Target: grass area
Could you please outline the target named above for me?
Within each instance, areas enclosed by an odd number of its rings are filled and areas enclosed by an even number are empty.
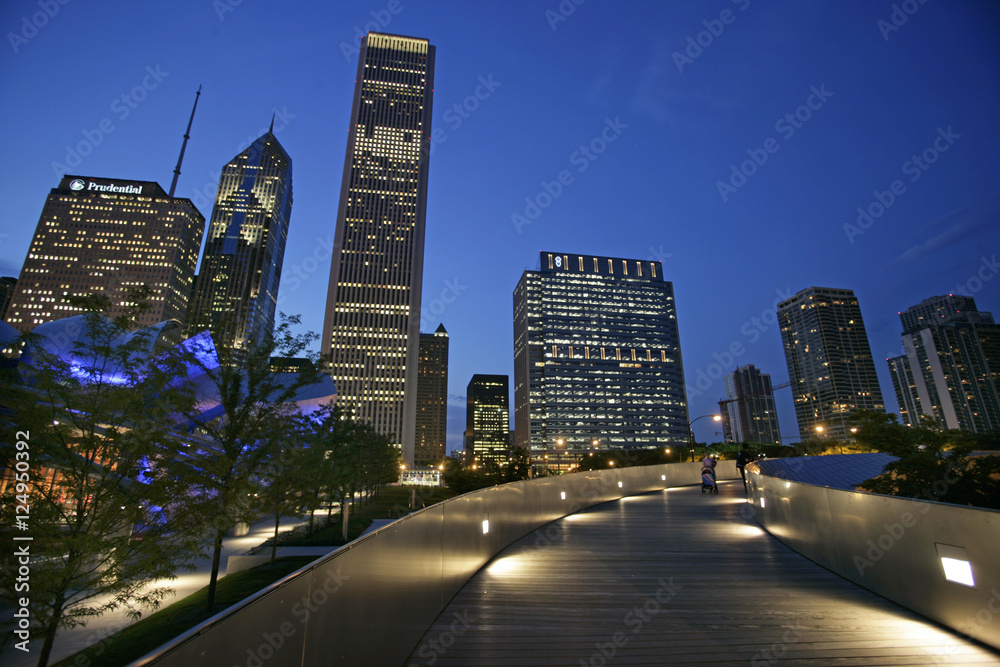
[[[437,503],[455,496],[454,492],[444,487],[416,487],[390,486],[383,488],[378,495],[366,503],[356,502],[351,506],[348,523],[349,529],[347,540],[342,539],[342,523],[338,520],[310,535],[287,541],[281,541],[279,546],[340,546],[360,536],[371,524],[373,520],[399,517],[409,512],[409,504],[415,487],[416,493],[417,509]],[[318,511],[317,518],[323,514]]]
[[[215,604],[212,611],[206,611],[207,587],[184,598],[150,615],[96,644],[56,663],[56,667],[85,667],[91,665],[106,667],[124,666],[221,611],[246,598],[286,575],[314,561],[316,557],[290,557],[277,559],[273,566],[265,565],[223,577],[218,580]]]

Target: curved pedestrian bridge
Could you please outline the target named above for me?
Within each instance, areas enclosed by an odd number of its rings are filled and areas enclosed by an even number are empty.
[[[825,665],[1000,665],[1000,655],[858,586],[799,555],[760,528],[752,518],[741,481],[721,481],[719,495],[701,494],[699,485],[673,488],[597,505],[539,528],[502,551],[462,588],[417,645],[406,664],[443,666],[582,665],[757,665],[786,664]]]
[[[1000,511],[847,491],[872,454],[815,462],[803,459],[783,460],[778,471],[749,465],[746,491],[731,460],[718,464],[720,494],[701,494],[700,464],[689,463],[590,471],[507,484],[465,494],[404,517],[312,563],[151,652],[135,665],[173,667],[207,664],[283,667],[321,665],[559,665],[666,664],[947,665],[1000,664]]]

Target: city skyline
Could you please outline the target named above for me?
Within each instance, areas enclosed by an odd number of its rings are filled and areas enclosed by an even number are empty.
[[[510,297],[524,268],[532,269],[539,248],[663,261],[664,277],[674,284],[691,417],[717,412],[725,373],[751,362],[778,385],[787,379],[774,312],[775,303],[811,285],[853,289],[860,300],[887,409],[897,411],[885,359],[902,353],[897,313],[931,296],[967,293],[986,312],[1000,309],[996,259],[1000,133],[990,111],[1000,102],[999,8],[974,2],[928,3],[895,17],[892,3],[809,3],[774,6],[743,0],[737,2],[581,4],[565,16],[556,2],[468,3],[303,3],[279,14],[251,4],[178,2],[169,7],[129,6],[98,15],[70,2],[32,28],[38,2],[5,2],[0,17],[7,41],[3,55],[3,108],[12,131],[0,139],[7,159],[0,167],[0,275],[18,275],[46,196],[65,173],[169,184],[196,88],[204,84],[176,194],[191,199],[208,218],[221,165],[263,133],[273,112],[275,134],[296,161],[296,223],[289,235],[278,310],[303,316],[303,328],[319,333],[335,223],[328,199],[339,183],[360,37],[369,30],[427,38],[438,50],[422,314],[429,332],[442,321],[452,338],[448,452],[459,447],[464,426],[464,380],[475,374],[514,374]],[[254,57],[253,33],[267,34],[280,46],[245,72],[230,63]],[[797,439],[789,394],[776,393],[782,436]],[[709,419],[695,425],[698,440],[714,440]],[[65,66],[80,59],[96,77]]]

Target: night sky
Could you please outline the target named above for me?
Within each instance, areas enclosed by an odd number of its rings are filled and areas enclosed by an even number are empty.
[[[901,353],[899,312],[934,294],[963,293],[974,296],[980,309],[1000,314],[1000,121],[1000,4],[976,0],[781,2],[734,0],[627,2],[604,0],[265,2],[261,0],[181,0],[161,3],[7,0],[0,5],[0,110],[5,126],[0,145],[0,275],[18,275],[47,195],[64,174],[156,181],[168,190],[196,89],[204,86],[177,190],[209,218],[220,168],[274,123],[275,134],[294,161],[294,200],[281,288],[281,311],[302,316],[305,329],[321,332],[359,37],[369,30],[428,38],[437,51],[424,283],[424,332],[443,322],[450,335],[449,451],[460,446],[466,386],[473,374],[513,374],[512,292],[523,270],[536,268],[539,250],[659,260],[674,286],[692,419],[718,411],[722,372],[752,362],[778,384],[788,377],[774,314],[774,303],[810,285],[853,289],[859,298],[888,410],[898,410],[884,359]],[[798,440],[790,391],[775,393],[785,442]],[[718,441],[716,424],[706,418],[694,426],[698,440]]]

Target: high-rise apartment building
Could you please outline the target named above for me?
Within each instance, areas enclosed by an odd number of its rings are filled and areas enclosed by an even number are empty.
[[[818,436],[839,439],[849,437],[849,417],[859,410],[885,411],[884,404],[869,343],[857,298],[852,290],[810,287],[777,304],[777,313],[793,395],[800,437],[804,439]]]
[[[135,288],[146,285],[153,291],[148,300],[150,308],[140,319],[139,326],[148,326],[172,319],[184,322],[205,224],[204,218],[188,199],[170,197],[155,182],[119,180],[67,175],[47,198],[8,310],[6,321],[20,331],[30,331],[40,324],[74,315],[81,312],[64,301],[64,296],[104,295],[110,299],[112,318],[128,306],[128,293]]]
[[[752,363],[738,368],[724,377],[726,399],[720,403],[720,410],[723,420],[726,440],[730,442],[743,443],[754,443],[781,444],[781,438],[778,426],[777,416],[770,375],[761,373]]]
[[[440,324],[434,333],[420,333],[417,390],[417,406],[415,434],[414,466],[422,466],[440,464],[446,457],[448,365],[449,337],[444,325]]]
[[[915,380],[906,354],[887,359],[891,379],[898,404],[900,423],[909,426],[919,425],[920,415],[917,403],[917,393]]]
[[[465,443],[465,460],[476,465],[495,464],[504,467],[509,461],[510,446],[509,435],[509,380],[507,375],[492,375],[474,374],[467,387],[467,401]]]
[[[899,314],[903,328],[904,361],[889,360],[891,370],[898,367],[901,378],[897,383],[894,373],[894,386],[901,409],[906,404],[913,413],[909,423],[918,423],[921,415],[929,416],[945,428],[981,433],[1000,427],[1000,325],[995,324],[991,313],[978,311],[973,297],[950,295],[929,298]]]
[[[321,349],[332,354],[331,373],[338,389],[339,401],[353,410],[355,417],[371,423],[376,430],[391,437],[401,448],[405,462],[413,464],[422,279],[435,52],[428,40],[369,32],[361,43],[336,228]]]
[[[688,416],[676,312],[672,284],[664,280],[661,262],[547,252],[540,252],[539,270],[525,271],[514,292],[514,386],[516,446],[527,449],[536,468],[548,455],[549,467],[569,469],[579,457],[598,448],[634,448],[687,445],[688,437]]]
[[[223,167],[204,250],[189,309],[187,333],[190,337],[204,330],[210,330],[216,344],[241,348],[246,340],[255,340],[273,331],[279,283],[292,206],[292,161],[270,129]]]

